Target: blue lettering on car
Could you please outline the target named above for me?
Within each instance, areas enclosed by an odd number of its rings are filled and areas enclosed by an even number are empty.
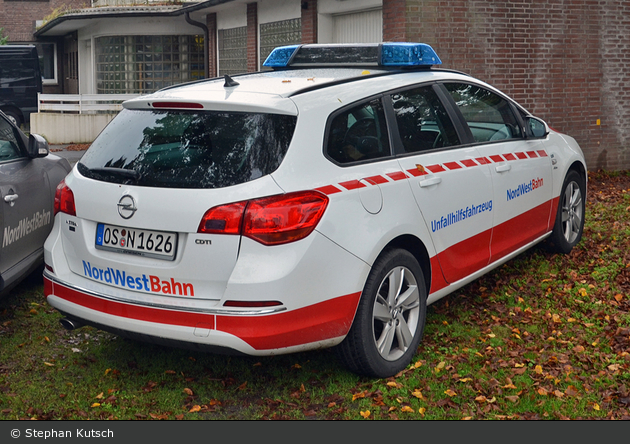
[[[488,212],[492,211],[492,200],[478,205],[472,205],[465,208],[456,210],[438,219],[431,222],[431,230],[434,232],[452,225],[484,212],[488,211]]]
[[[507,190],[507,201],[513,200],[526,194],[534,190],[543,186],[543,178],[535,178],[537,179],[532,179],[529,183],[525,183],[521,184],[516,188]]]
[[[114,269],[110,267],[104,269],[93,266],[90,263],[83,260],[83,270],[86,277],[106,283],[134,290],[171,295],[188,296],[194,296],[194,286],[190,283],[177,282],[172,278],[163,280],[157,276],[149,275],[134,276],[127,273],[123,270]]]

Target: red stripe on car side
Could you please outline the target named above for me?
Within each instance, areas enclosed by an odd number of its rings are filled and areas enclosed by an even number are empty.
[[[432,165],[425,167],[427,169],[433,173],[443,172],[446,171],[441,165],[437,164],[436,165]]]
[[[46,296],[53,295],[74,304],[103,313],[115,316],[160,324],[175,325],[194,328],[200,323],[207,325],[215,325],[215,329],[237,336],[256,349],[261,350],[287,347],[325,340],[345,335],[351,326],[361,294],[361,291],[290,311],[260,316],[241,316],[206,314],[147,307],[100,298],[51,281],[45,277]]]
[[[490,245],[492,230],[491,228],[464,240],[442,251],[437,254],[440,263],[445,277],[448,282],[455,282],[488,265],[490,258]]]
[[[550,200],[544,203],[494,227],[492,235],[491,262],[498,260],[515,250],[531,242],[545,233],[549,230],[549,217],[551,210],[552,201]],[[533,221],[540,221],[540,224],[534,224]]]
[[[450,170],[462,169],[461,168],[463,167],[457,162],[448,162],[444,163],[444,166]]]
[[[447,282],[452,283],[477,271],[485,266],[502,258],[537,238],[552,229],[558,204],[560,198],[555,198],[540,205],[497,226],[457,243],[438,253],[437,256]],[[538,218],[545,220],[544,224],[537,227],[529,228],[530,223],[533,218]],[[441,286],[436,284],[435,289],[432,282],[431,293],[447,286],[448,284]],[[520,239],[515,239],[515,233],[519,233]],[[438,271],[432,271],[432,277],[436,275]],[[483,246],[488,244],[489,250]],[[487,237],[491,235],[492,241]],[[435,267],[433,258],[431,262]]]
[[[352,181],[348,181],[340,183],[338,184],[349,190],[351,190],[366,187],[366,185],[365,185],[358,180],[350,180]]]
[[[397,172],[387,173],[387,176],[394,180],[395,181],[404,180],[402,179],[406,179],[409,177],[402,171],[395,171]]]
[[[414,177],[417,177],[425,175],[429,175],[423,167],[421,171],[418,167],[410,169],[409,169],[406,171]]]
[[[334,194],[343,191],[332,185],[328,185],[326,186],[320,187],[315,189],[315,191],[318,191],[328,195]]]
[[[217,330],[224,331],[240,338],[256,349],[261,350],[287,347],[325,340],[345,335],[350,329],[361,294],[357,292],[352,294],[336,298],[306,307],[286,312],[255,318],[256,328],[252,328],[253,317],[217,316]]]
[[[427,166],[425,167],[417,164],[417,168],[404,171],[398,171],[369,177],[362,179],[372,184],[384,184],[389,182],[388,177],[395,181],[397,181],[410,178],[406,173],[413,177],[417,177],[426,175],[430,173],[437,173],[444,172],[451,170],[461,169],[462,165],[470,167],[489,164],[493,162],[497,163],[506,161],[525,160],[529,158],[546,157],[548,156],[545,150],[539,150],[537,151],[532,151],[512,153],[508,153],[504,155],[494,155],[487,157],[481,157],[473,159],[466,159],[459,161],[453,161],[447,162],[442,165],[438,164]],[[358,180],[352,180],[333,185],[328,185],[314,189],[328,195],[338,193],[347,190],[353,190],[367,186]],[[343,187],[344,189],[337,188],[339,186]]]
[[[384,177],[380,175],[375,175],[377,176],[372,176],[365,179],[365,180],[369,181],[373,184],[382,184],[390,182]]]

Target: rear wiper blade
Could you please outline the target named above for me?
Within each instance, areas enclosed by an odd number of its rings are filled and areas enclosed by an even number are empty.
[[[90,175],[93,177],[95,176],[100,177],[116,177],[130,180],[136,183],[141,178],[141,174],[137,171],[128,169],[112,167],[101,167],[89,168],[82,164],[81,164],[88,173]]]

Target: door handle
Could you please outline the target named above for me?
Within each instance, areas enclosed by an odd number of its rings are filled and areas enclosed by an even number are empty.
[[[8,203],[12,206],[14,205],[14,201],[18,199],[18,195],[16,194],[9,194],[11,195],[7,195],[4,197],[4,201]]]
[[[441,183],[442,179],[439,177],[435,177],[427,179],[426,179],[419,182],[420,187],[427,187]]]
[[[509,164],[503,164],[501,165],[500,165],[495,168],[496,172],[500,173],[510,171],[511,169],[511,165]]]

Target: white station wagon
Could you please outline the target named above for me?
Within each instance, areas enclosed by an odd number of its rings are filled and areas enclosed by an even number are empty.
[[[252,355],[271,355],[337,346],[341,360],[354,372],[379,377],[391,376],[410,364],[423,334],[427,306],[546,239],[559,252],[567,253],[579,242],[583,230],[587,177],[584,157],[575,139],[553,130],[497,89],[462,73],[434,68],[442,62],[430,46],[418,42],[350,45],[301,45],[277,48],[266,61],[264,71],[179,85],[125,102],[124,109],[103,131],[56,191],[54,227],[45,245],[45,297],[64,317],[61,324],[71,329],[86,324],[121,335],[157,343]]]

